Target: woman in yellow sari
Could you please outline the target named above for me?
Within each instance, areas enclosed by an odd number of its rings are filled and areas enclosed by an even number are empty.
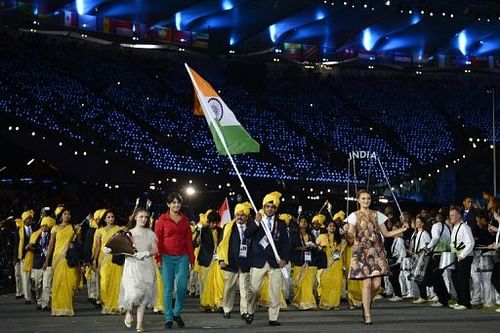
[[[200,306],[208,312],[217,310],[222,307],[223,294],[224,290],[224,276],[216,255],[218,245],[222,239],[223,231],[220,227],[216,226],[221,219],[217,211],[207,212],[207,225],[202,228],[200,240],[200,250],[198,256],[199,272],[203,285],[200,289]]]
[[[65,207],[60,214],[57,225],[52,228],[47,257],[44,266],[44,271],[52,263],[53,278],[52,281],[52,300],[51,304],[52,316],[74,316],[73,304],[75,292],[80,282],[80,267],[69,267],[66,258],[66,253],[72,240],[81,241],[77,227],[73,228],[71,224],[71,211]]]
[[[123,228],[114,224],[115,220],[114,213],[108,210],[103,215],[99,224],[101,227],[96,232],[96,244],[95,248],[96,250],[93,256],[93,267],[98,269],[99,275],[99,293],[102,309],[101,314],[120,314],[119,304],[120,284],[123,271],[123,265],[118,265],[112,262],[112,255],[104,253],[104,248],[109,239],[117,232]]]
[[[327,225],[327,233],[319,235],[316,240],[316,244],[325,252],[327,259],[327,268],[323,269],[321,273],[320,284],[321,293],[320,297],[319,306],[320,308],[328,310],[332,309],[339,310],[341,294],[342,292],[342,280],[343,268],[341,248],[341,237],[335,221],[330,221]]]
[[[317,309],[316,299],[314,293],[314,289],[316,282],[316,278],[317,268],[315,264],[316,249],[316,245],[312,242],[312,238],[308,231],[308,222],[306,218],[302,217],[299,222],[299,231],[290,234],[291,252],[291,261],[294,266],[292,272],[292,276],[294,288],[294,295],[291,304],[300,310]]]

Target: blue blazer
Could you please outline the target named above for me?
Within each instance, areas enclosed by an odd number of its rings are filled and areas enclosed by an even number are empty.
[[[228,254],[228,263],[227,267],[222,269],[224,270],[236,273],[240,268],[242,272],[249,272],[250,268],[250,263],[249,259],[251,250],[249,248],[251,243],[249,239],[243,239],[247,246],[247,258],[239,257],[239,253],[241,241],[239,233],[237,224],[235,223],[232,228],[229,241]],[[228,228],[228,225],[224,226]]]
[[[276,260],[270,244],[264,250],[259,243],[265,235],[262,225],[257,226],[255,221],[252,220],[247,222],[247,228],[245,231],[245,237],[251,239],[250,262],[251,267],[262,268],[267,261],[272,268],[279,268],[279,265]],[[278,219],[276,224],[277,230],[273,230],[271,231],[273,235],[276,248],[281,259],[287,262],[290,260],[290,243],[287,228],[285,222]],[[276,215],[274,219],[277,219]]]

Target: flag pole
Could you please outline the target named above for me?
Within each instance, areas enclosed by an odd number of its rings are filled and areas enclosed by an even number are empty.
[[[376,158],[380,167],[387,184],[394,200],[396,204],[400,214],[400,218],[404,217],[403,216],[403,213],[391,185],[384,169],[378,156]]]
[[[213,118],[210,112],[206,112],[212,124],[214,124],[214,128],[229,159],[233,167],[250,202],[255,213],[258,214],[258,211],[255,204],[241,175],[230,152],[228,148],[224,137],[219,127],[219,125]],[[271,232],[265,223],[260,223],[268,239],[274,254],[276,260],[279,264],[281,259],[277,251]],[[185,66],[192,81],[197,96],[200,103],[206,103],[199,95],[199,88],[196,83],[193,77],[189,66],[185,62]],[[286,280],[289,276],[288,273],[284,267],[280,268],[283,276]],[[208,109],[210,107],[204,106]]]

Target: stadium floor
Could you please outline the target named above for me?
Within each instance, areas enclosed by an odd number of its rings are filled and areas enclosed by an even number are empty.
[[[236,314],[230,319],[224,319],[220,313],[205,313],[197,308],[197,299],[186,298],[186,305],[183,317],[187,325],[186,329],[173,328],[175,332],[266,332],[416,332],[431,332],[439,329],[439,333],[450,332],[495,332],[500,326],[500,314],[488,309],[459,311],[450,309],[434,308],[427,305],[415,305],[408,302],[392,303],[385,300],[375,300],[372,318],[374,322],[373,326],[362,325],[360,309],[348,310],[344,303],[340,311],[295,311],[290,305],[288,310],[282,311],[280,315],[281,327],[268,327],[267,312],[263,309],[256,313],[254,321],[251,325],[246,325]],[[34,305],[25,305],[23,300],[15,299],[13,294],[0,295],[0,316],[2,332],[65,332],[77,333],[104,332],[135,332],[135,329],[127,329],[123,323],[123,316],[110,316],[100,315],[98,310],[87,302],[82,291],[76,299],[76,317],[51,317],[48,312],[37,311]],[[163,327],[164,320],[162,315],[155,314],[148,312],[145,317],[145,332],[162,332],[166,331]]]

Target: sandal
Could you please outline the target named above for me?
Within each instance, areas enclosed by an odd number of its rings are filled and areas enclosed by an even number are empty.
[[[372,325],[371,314],[367,314],[363,313],[364,324],[367,325]]]
[[[127,315],[125,315],[124,322],[124,323],[127,328],[131,328],[133,320],[132,314],[129,319]]]

